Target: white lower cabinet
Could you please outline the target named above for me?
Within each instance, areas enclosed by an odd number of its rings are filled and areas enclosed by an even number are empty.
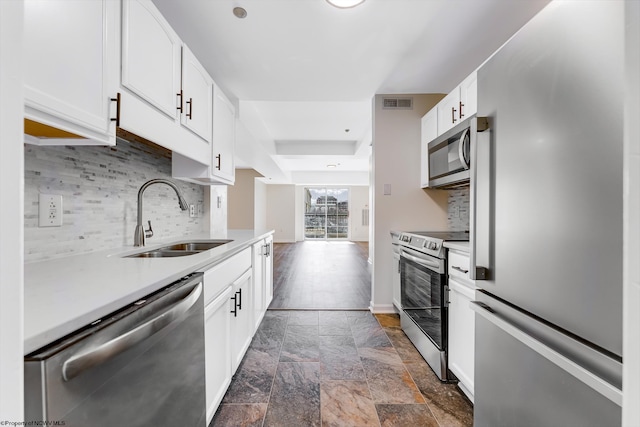
[[[449,298],[448,317],[449,321],[448,342],[448,367],[459,380],[458,386],[473,403],[474,397],[475,315],[470,306],[471,301],[475,300],[475,283],[468,277],[469,255],[450,251],[448,259],[449,263]]]
[[[232,371],[235,372],[243,358],[250,344],[255,330],[253,320],[253,292],[252,269],[250,268],[232,284],[232,289],[233,293],[230,298],[231,302],[231,355]]]
[[[254,262],[253,266],[254,284],[254,317],[255,327],[257,328],[262,320],[267,309],[273,298],[273,269],[272,252],[273,239],[271,235],[253,245],[253,252]]]
[[[272,296],[271,235],[225,260],[208,268],[202,269],[204,273],[205,327],[205,350],[207,425],[210,423],[230,384],[231,380],[247,351],[257,327],[263,317]],[[265,255],[257,257],[255,251],[257,247]]]
[[[230,298],[233,292],[231,287],[227,287],[216,299],[205,307],[205,351],[207,424],[209,424],[229,385],[232,377],[231,358],[231,351],[223,351],[230,348],[231,342],[231,317],[229,316],[231,308],[231,302]]]
[[[265,238],[265,249],[267,252],[266,258],[264,260],[263,280],[264,292],[264,310],[266,311],[272,301],[273,297],[273,259],[272,255],[273,251],[273,236],[271,235]]]

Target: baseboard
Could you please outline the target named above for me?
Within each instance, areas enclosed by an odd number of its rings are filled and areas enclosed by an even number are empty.
[[[371,303],[369,308],[372,313],[388,314],[392,314],[397,312],[396,311],[393,304],[380,304],[376,305],[372,303]]]

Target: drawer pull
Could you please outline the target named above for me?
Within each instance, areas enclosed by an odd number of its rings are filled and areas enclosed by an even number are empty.
[[[468,270],[464,270],[463,268],[455,266],[451,266],[453,267],[451,268],[455,270],[463,273],[466,274],[470,271]]]

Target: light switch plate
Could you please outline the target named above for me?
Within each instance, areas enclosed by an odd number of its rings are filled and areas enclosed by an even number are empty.
[[[62,226],[62,195],[39,194],[39,227],[57,227]]]

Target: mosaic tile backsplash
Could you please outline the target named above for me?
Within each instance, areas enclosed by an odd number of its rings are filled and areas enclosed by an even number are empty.
[[[48,147],[25,145],[25,215],[24,219],[25,261],[30,262],[131,245],[137,220],[137,193],[142,184],[153,178],[168,178],[177,184],[189,204],[204,205],[204,187],[171,178],[171,154],[162,148],[137,142],[118,141],[114,147],[62,146]],[[189,211],[181,211],[174,191],[168,185],[156,184],[145,190],[143,201],[144,224],[151,220],[155,236],[148,242],[204,231],[206,222],[204,217],[189,218]],[[38,193],[62,195],[63,223],[61,227],[38,227]]]
[[[470,186],[466,186],[456,189],[448,190],[448,226],[450,231],[469,231],[470,215]]]

